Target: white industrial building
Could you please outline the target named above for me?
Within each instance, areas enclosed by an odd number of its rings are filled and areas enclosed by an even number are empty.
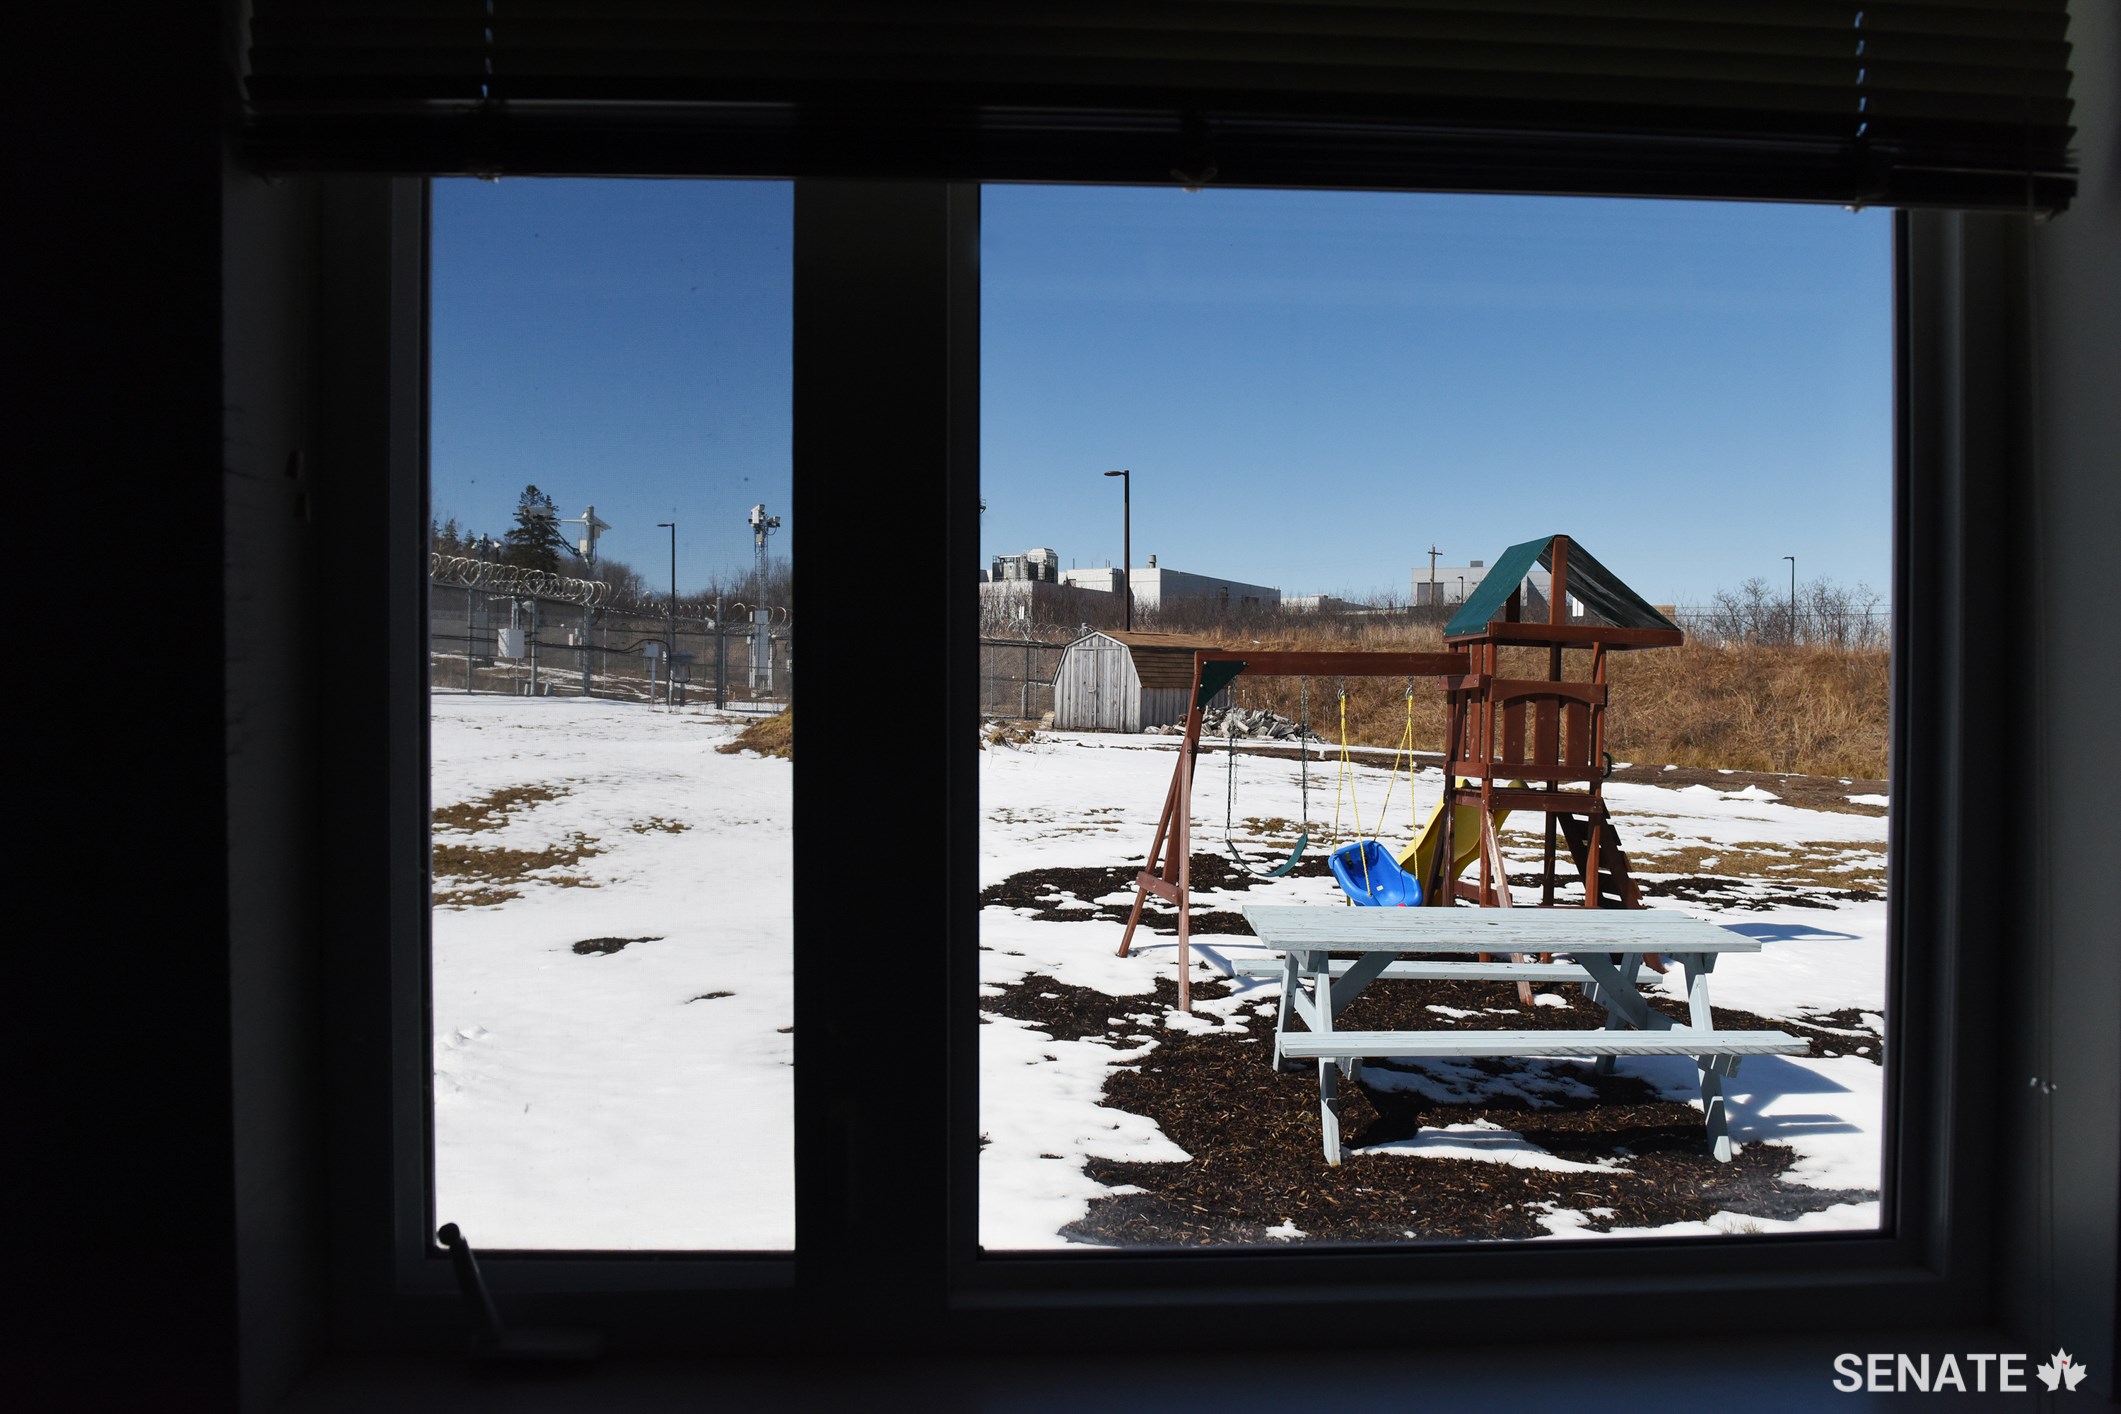
[[[1463,603],[1486,576],[1489,568],[1484,560],[1474,560],[1464,566],[1430,568],[1417,565],[1413,572],[1410,602],[1415,608],[1448,607]],[[1552,580],[1548,571],[1534,568],[1521,585],[1525,592],[1525,617],[1544,620],[1548,612],[1548,593]],[[1572,600],[1570,610],[1572,617],[1580,614],[1581,608]]]
[[[1122,584],[1122,570],[1115,566],[1106,565],[1093,567],[1072,568],[1060,571],[1060,580],[1062,584],[1095,592],[1118,593]]]
[[[1152,555],[1148,566],[1133,568],[1130,579],[1136,608],[1153,610],[1165,603],[1183,600],[1200,600],[1224,602],[1234,607],[1244,605],[1271,608],[1280,606],[1282,595],[1278,588],[1252,584],[1220,577],[1189,573],[1158,566]]]
[[[986,582],[1030,582],[1059,583],[1061,578],[1058,552],[1048,547],[1036,547],[1019,554],[994,556],[984,578]]]
[[[1280,589],[1226,578],[1180,571],[1158,565],[1153,554],[1146,565],[1132,568],[1131,574],[1111,565],[1061,569],[1058,551],[1039,546],[1017,555],[996,555],[982,577],[982,603],[1008,617],[1039,619],[1042,605],[1066,601],[1067,591],[1118,594],[1123,582],[1131,583],[1136,611],[1153,611],[1165,603],[1186,600],[1226,603],[1232,606],[1277,607],[1284,603]]]

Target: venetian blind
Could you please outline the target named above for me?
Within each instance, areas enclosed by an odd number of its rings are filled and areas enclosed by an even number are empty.
[[[2060,209],[2075,189],[2064,0],[1093,0],[1060,3],[654,0],[254,0],[238,74],[246,150],[259,164],[406,172],[834,176],[1352,187],[1822,200],[1846,203]]]

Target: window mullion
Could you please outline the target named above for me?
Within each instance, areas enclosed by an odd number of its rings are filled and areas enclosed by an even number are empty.
[[[952,487],[976,483],[976,387],[962,388],[978,328],[965,322],[964,277],[952,256],[976,248],[976,191],[945,183],[801,181],[795,186],[794,519],[805,528],[804,567],[795,584],[796,618],[805,626],[803,741],[796,763],[795,859],[805,883],[796,894],[797,1254],[799,1292],[822,1322],[849,1338],[896,1345],[934,1329],[942,1308],[949,1220],[950,937],[975,864],[973,832],[951,826],[976,739],[971,694],[948,691],[951,644],[970,641],[971,577],[977,529],[976,495],[950,495]]]

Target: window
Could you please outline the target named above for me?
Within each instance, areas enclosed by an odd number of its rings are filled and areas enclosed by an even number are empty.
[[[430,925],[435,1213],[487,1250],[786,1250],[794,1241],[791,780],[785,736],[792,693],[788,503],[789,186],[784,183],[436,182],[430,233],[429,732],[435,888]]]
[[[1212,1332],[1206,1297],[1241,1298],[1254,1316],[1328,1318],[1348,1338],[1403,1336],[1410,1319],[1436,1339],[1492,1327],[1495,1317],[1567,1317],[1567,1296],[1656,1280],[1703,1324],[1787,1320],[1790,1302],[1957,1314],[1970,1309],[1980,1086],[1895,1091],[1903,1149],[1886,1181],[1903,1199],[1892,1235],[1719,1251],[1713,1266],[1678,1248],[1642,1253],[1618,1280],[1605,1256],[1562,1251],[1256,1259],[976,1260],[968,1195],[977,1182],[969,1092],[931,1083],[976,1052],[975,887],[975,693],[946,691],[942,709],[883,734],[873,708],[879,690],[973,677],[974,606],[960,578],[978,565],[976,220],[970,192],[932,180],[940,161],[909,182],[807,179],[796,186],[794,514],[806,528],[805,563],[835,568],[795,590],[799,621],[818,626],[821,733],[846,746],[845,773],[795,776],[798,840],[835,844],[858,822],[869,877],[914,882],[905,910],[885,914],[802,893],[795,900],[797,992],[797,1287],[833,1320],[862,1288],[906,1293],[891,1313],[911,1328],[954,1306],[977,1308],[986,1329],[1055,1343],[1096,1331],[1054,1309],[1166,1303],[1175,1336]],[[1958,451],[1998,432],[1984,396],[2001,374],[1957,315],[1985,317],[2006,250],[1980,220],[1902,217],[1895,603],[1938,606],[1908,628],[1898,762],[1924,794],[1896,820],[1894,893],[1908,929],[1934,943],[1933,965],[1898,979],[1892,1005],[1913,1073],[1957,1076],[1994,1052],[1975,1003],[1995,971],[1968,941],[1999,919],[1997,884],[1975,868],[1984,776],[1955,743],[2004,721],[1965,657],[1997,629],[1958,567],[2000,488]],[[414,566],[398,563],[377,602],[350,607],[341,624],[358,691],[327,710],[353,741],[381,707],[400,729],[389,747],[348,757],[331,783],[348,877],[333,888],[338,1151],[349,1156],[337,1230],[355,1302],[382,1330],[448,1287],[426,1244],[419,1114],[426,1083],[424,996],[416,921],[424,901],[417,723],[425,663]],[[321,182],[337,220],[318,238],[330,284],[333,432],[392,473],[382,488],[345,472],[336,547],[419,544],[423,199],[415,183]],[[611,1291],[666,1290],[633,1328],[644,1339],[792,1340],[792,1298],[753,1289],[788,1277],[732,1263],[521,1259],[493,1264],[501,1291],[546,1293],[548,1311],[594,1314]],[[875,543],[907,546],[900,599],[937,608],[933,634],[884,638],[851,576]],[[910,930],[946,945],[879,956],[875,940]],[[390,1175],[357,1159],[390,1152]]]
[[[1878,1230],[1885,1137],[1887,605],[1891,571],[1891,217],[1839,208],[1400,194],[996,186],[982,192],[982,653],[980,1242],[987,1250],[1298,1246],[1602,1235],[1703,1237]],[[1571,781],[1550,884],[1537,808],[1499,811],[1497,842],[1519,904],[1580,902],[1587,819],[1601,819],[1606,903],[1707,920],[1734,946],[1702,984],[1731,1043],[1785,1049],[1749,1057],[1721,1094],[1737,1145],[1728,1164],[1711,1157],[1690,1059],[1531,1060],[1538,1046],[1424,1060],[1383,1053],[1336,1087],[1343,1156],[1322,1162],[1317,1076],[1275,1073],[1267,1053],[1306,1024],[1276,1019],[1280,982],[1240,908],[1345,902],[1327,863],[1376,838],[1378,883],[1440,829],[1445,692],[1434,678],[1241,673],[1211,703],[1189,803],[1190,945],[1181,950],[1175,906],[1134,881],[1164,828],[1196,647],[1368,653],[1442,651],[1468,596],[1507,545],[1560,531],[1572,537],[1575,575],[1613,574],[1603,614],[1570,595],[1571,650],[1499,647],[1500,675],[1596,686],[1595,728],[1614,768]],[[1380,979],[1334,1025],[1473,1049],[1487,1033],[1603,1028],[1606,1013],[1561,974],[1520,984],[1485,978]],[[1686,976],[1676,963],[1650,979],[1654,1005],[1685,1023]],[[1550,569],[1522,567],[1523,618],[1544,624]],[[1453,587],[1425,613],[1410,604],[1410,585]],[[1664,646],[1630,652],[1627,633],[1670,628]],[[1414,958],[1440,973],[1479,971],[1471,959]],[[1484,876],[1464,839],[1467,889]]]
[[[605,1292],[656,1288],[667,1295],[628,1318],[642,1339],[687,1343],[707,1320],[719,1339],[778,1340],[798,1298],[831,1312],[881,1284],[907,1294],[892,1316],[924,1328],[955,1306],[1008,1328],[1054,1331],[1047,1304],[1151,1300],[1171,1306],[1172,1330],[1206,1338],[1219,1320],[1196,1296],[1240,1294],[1263,1319],[1292,1313],[1321,1282],[1364,1293],[1332,1307],[1348,1339],[1389,1338],[1415,1312],[1432,1332],[1475,1331],[1495,1312],[1564,1315],[1570,1283],[1615,1284],[1605,1247],[1581,1251],[1105,1257],[1091,1264],[976,1255],[977,1150],[973,1087],[937,1081],[977,1052],[977,693],[945,693],[937,710],[878,721],[877,691],[974,677],[977,665],[948,645],[975,642],[977,602],[956,570],[979,566],[973,347],[977,324],[975,193],[934,185],[796,184],[793,523],[805,526],[805,563],[844,566],[845,580],[809,572],[795,585],[796,617],[828,649],[805,659],[806,674],[823,674],[818,733],[842,745],[831,773],[795,771],[796,845],[841,848],[858,821],[865,878],[908,881],[897,909],[799,890],[795,899],[797,1036],[796,1118],[798,1243],[794,1263],[515,1255],[488,1264],[500,1294],[543,1292],[572,1318],[594,1320]],[[391,996],[398,1013],[394,1069],[357,1044],[334,1053],[351,1074],[338,1121],[355,1153],[394,1131],[396,1227],[375,1221],[376,1176],[347,1182],[346,1258],[376,1292],[447,1293],[450,1279],[426,1243],[422,1141],[403,1116],[419,1113],[427,1075],[420,1010],[359,940],[363,920],[348,912],[337,1005]],[[1892,1234],[1737,1245],[1704,1262],[1678,1244],[1632,1254],[1628,1277],[1713,1294],[1717,1321],[1770,1319],[1790,1288],[1831,1265],[1858,1288],[1949,1304],[1966,1280],[1953,1233],[1970,1221],[1958,1187],[1945,1207],[1887,1173],[1901,1200]],[[396,385],[395,419],[418,412],[419,339],[392,334],[425,322],[417,236],[426,222],[418,184],[354,187],[343,196],[372,252],[397,251],[390,299],[351,299],[344,317],[370,332],[347,342],[345,392]],[[1937,910],[1980,906],[1983,885],[1964,875],[1960,903],[1933,881],[1971,838],[1949,832],[1960,775],[1934,718],[1901,714],[1910,777],[1939,792],[1896,840],[1895,899],[1947,960],[1960,934]],[[1934,518],[1960,494],[1947,479],[1912,484],[1906,463],[1930,445],[1902,435],[1895,508],[1899,603],[1919,584],[1931,602],[1963,604],[1947,557],[1928,553],[1955,533]],[[1972,1018],[1936,990],[1975,958],[1898,977],[1891,1003],[1914,1072],[1980,1037]],[[873,599],[849,592],[878,542],[928,548],[899,566],[902,597],[942,608],[934,634],[878,636]],[[427,668],[419,616],[399,608],[370,617],[379,662],[394,664],[393,712],[417,742]],[[1940,1118],[1980,1098],[1913,1085],[1893,1092],[1903,1151],[1931,1175],[1958,1173]],[[417,754],[380,776],[348,775],[334,783],[349,818],[389,818],[424,849]],[[1932,246],[1903,237],[1902,324],[1955,299]],[[422,879],[391,874],[397,976],[421,976]],[[1939,364],[1902,355],[1902,407],[1924,410],[1950,394]],[[427,522],[417,495],[379,504],[375,518],[415,545]],[[1913,635],[1909,671],[1936,692],[1966,693],[1935,676],[1939,638]],[[420,442],[410,441],[392,465],[416,487]],[[891,947],[924,921],[932,947]],[[1972,631],[1954,618],[1922,624],[1931,635]],[[1901,221],[1933,242],[1950,226]],[[375,1243],[395,1254],[378,1273]],[[387,1091],[361,1080],[389,1074]]]

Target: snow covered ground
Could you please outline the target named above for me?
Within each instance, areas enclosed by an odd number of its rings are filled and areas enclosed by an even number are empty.
[[[1884,1029],[1883,815],[1795,809],[1762,790],[1612,784],[1607,795],[1642,882],[1663,879],[1655,866],[1667,858],[1712,871],[1727,853],[1757,860],[1780,855],[1832,873],[1845,867],[1875,870],[1877,899],[1825,900],[1826,889],[1768,883],[1729,886],[1726,907],[1652,899],[1764,940],[1762,951],[1721,960],[1710,984],[1715,1005],[1779,1019],[1860,1016],[1844,1054],[1749,1058],[1726,1090],[1734,1141],[1774,1140],[1797,1151],[1785,1181],[1828,1190],[1877,1190],[1882,1156],[1882,1068],[1856,1048]],[[1108,1067],[1138,1064],[1150,1045],[1120,1051],[1098,1039],[1055,1042],[1022,1022],[996,1017],[983,1029],[980,1239],[990,1250],[1066,1246],[1060,1231],[1107,1191],[1081,1173],[1083,1159],[1176,1160],[1183,1153],[1152,1126],[1098,1104]],[[982,885],[993,886],[1025,870],[1138,863],[1148,848],[1175,755],[1171,737],[1044,733],[1023,747],[990,747],[983,760]],[[981,980],[992,995],[1034,974],[1144,1002],[1158,977],[1175,975],[1175,939],[1140,933],[1130,958],[1113,957],[1119,929],[1108,921],[1038,921],[1033,910],[989,908],[982,913]],[[1445,1125],[1365,1153],[1416,1162],[1442,1158],[1572,1168],[1508,1131]],[[1239,755],[1234,791],[1238,836],[1261,860],[1275,852],[1245,835],[1244,819],[1304,819],[1295,760]],[[1727,1222],[1684,1222],[1653,1230],[1670,1234],[1876,1227],[1878,1204],[1844,1203],[1788,1220],[1731,1215]],[[1197,889],[1196,908],[1263,902],[1339,905],[1341,894],[1329,878],[1285,878],[1233,895]],[[1203,755],[1193,807],[1196,850],[1221,850],[1229,787],[1222,758]],[[1196,1006],[1205,1015],[1269,1035],[1272,1018],[1257,1015],[1278,984],[1258,981]],[[1699,1105],[1692,1063],[1680,1058],[1634,1058],[1621,1065],[1668,1096]],[[1195,935],[1195,978],[1227,976],[1233,959],[1273,955],[1243,938]],[[1372,1069],[1369,1083],[1421,1085],[1445,1099],[1454,1078],[1502,1089],[1508,1084],[1444,1062],[1409,1077]],[[1371,826],[1386,795],[1386,769],[1359,766],[1355,793]],[[1309,819],[1331,819],[1334,764],[1313,760]],[[1404,841],[1410,828],[1403,776],[1382,837]],[[1581,1214],[1558,1210],[1544,1224],[1555,1236],[1588,1236]],[[1440,773],[1417,772],[1414,791],[1424,815],[1440,793]],[[1131,902],[1131,889],[1072,902],[1084,908]],[[1530,865],[1530,837],[1505,839],[1515,864]],[[1166,1028],[1204,1024],[1166,1010]],[[1665,984],[1676,998],[1685,996],[1676,967]]]
[[[518,787],[542,787],[556,796],[505,812],[498,828],[436,831],[436,844],[523,852],[601,850],[570,865],[507,869],[485,887],[519,894],[498,904],[435,908],[432,918],[436,1213],[488,1248],[788,1249],[793,1244],[793,1010],[790,889],[791,771],[788,761],[715,753],[743,724],[703,711],[564,699],[437,695],[433,711],[432,797],[438,813]]]
[[[439,900],[432,931],[437,1213],[488,1247],[784,1249],[793,1243],[793,1073],[789,762],[715,752],[743,723],[702,708],[667,712],[635,704],[437,694],[432,722]],[[1729,1090],[1733,1138],[1789,1144],[1799,1156],[1785,1180],[1827,1189],[1877,1189],[1880,1177],[1882,1069],[1855,1049],[1885,1027],[1883,899],[1825,897],[1831,890],[1765,882],[1697,901],[1656,898],[1765,940],[1761,953],[1725,959],[1712,979],[1715,1003],[1773,1018],[1855,1018],[1846,1054],[1750,1058]],[[1191,1018],[1164,1011],[1125,1045],[1058,1039],[1004,1016],[982,1027],[980,1235],[988,1248],[1052,1247],[1107,1189],[1083,1173],[1088,1159],[1176,1161],[1187,1157],[1151,1120],[1100,1103],[1108,1075],[1154,1051],[1158,1031],[1229,1025],[1268,1035],[1273,983],[1250,983]],[[1139,862],[1152,834],[1177,743],[1172,738],[1044,733],[1025,746],[990,746],[982,756],[982,885],[1056,866],[1107,869]],[[1805,860],[1812,872],[1883,870],[1884,818],[1792,808],[1760,791],[1612,784],[1608,792],[1641,878],[1659,880],[1658,863],[1710,874],[1724,855]],[[990,993],[1036,974],[1113,996],[1116,1014],[1139,1009],[1176,964],[1171,939],[1143,933],[1131,958],[1114,957],[1119,928],[1092,913],[1124,894],[1067,900],[1059,912],[991,907],[982,911],[980,979]],[[1440,1125],[1355,1159],[1574,1165],[1495,1125]],[[1295,761],[1241,756],[1236,787],[1238,818],[1300,817]],[[1798,1218],[1676,1224],[1659,1233],[1876,1226],[1873,1202],[1843,1204]],[[1195,808],[1198,847],[1221,848],[1222,762],[1206,756]],[[1243,900],[1336,905],[1331,880],[1292,877],[1253,889]],[[1227,935],[1195,939],[1196,976],[1215,977],[1258,945]],[[1682,1059],[1622,1062],[1672,1097],[1694,1098],[1692,1067]],[[1331,818],[1332,765],[1313,763],[1310,819]],[[1365,766],[1357,789],[1369,823],[1384,795],[1384,769]],[[1556,1236],[1583,1236],[1583,1214],[1556,1210],[1544,1224]],[[1403,779],[1384,838],[1407,831]],[[1432,771],[1415,782],[1424,811],[1440,784]],[[1238,903],[1208,890],[1200,905]]]

